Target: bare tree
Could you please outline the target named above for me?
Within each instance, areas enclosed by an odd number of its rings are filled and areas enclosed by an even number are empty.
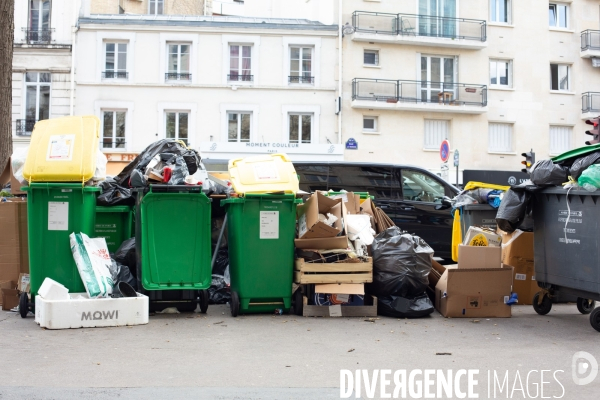
[[[0,172],[6,164],[12,152],[12,65],[13,53],[14,31],[14,0],[4,0],[0,2]]]

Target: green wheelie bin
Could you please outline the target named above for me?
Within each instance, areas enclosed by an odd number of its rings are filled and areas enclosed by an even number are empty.
[[[96,198],[101,188],[84,186],[80,183],[32,183],[27,187],[23,188],[27,193],[28,238],[29,245],[30,285],[31,302],[29,302],[26,292],[21,295],[19,308],[22,317],[25,318],[29,309],[33,307],[35,296],[45,278],[51,278],[68,288],[71,293],[86,292],[71,251],[69,236],[73,232],[77,233],[81,232],[93,237],[95,228],[96,206]]]
[[[134,234],[133,227],[133,207],[129,206],[96,206],[96,217],[94,237],[101,237],[105,238],[108,250],[111,254],[116,252],[122,243],[126,240],[132,238]]]
[[[138,290],[149,297],[151,310],[159,311],[167,307],[176,307],[181,311],[193,311],[199,301],[201,312],[206,312],[209,298],[207,290],[212,283],[211,254],[211,201],[202,191],[202,186],[170,185],[150,185],[149,187],[133,190],[136,195],[136,247]]]
[[[294,254],[294,242],[297,204],[302,201],[296,199],[294,194],[247,194],[243,197],[231,198],[220,201],[226,207],[227,213],[229,256],[231,283],[231,313],[234,317],[241,313],[273,312],[278,309],[288,311],[291,306]]]

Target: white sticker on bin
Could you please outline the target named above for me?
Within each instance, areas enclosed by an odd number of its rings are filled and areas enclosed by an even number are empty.
[[[526,274],[521,274],[517,273],[516,275],[515,273],[515,280],[519,280],[523,281],[526,280]]]
[[[68,134],[66,135],[52,135],[49,140],[47,155],[47,161],[71,161],[73,154],[73,148],[75,140],[75,134]]]
[[[260,230],[259,239],[279,239],[279,211],[260,211]]]
[[[256,181],[263,181],[267,180],[271,181],[275,180],[279,180],[279,172],[276,166],[272,162],[267,164],[262,164],[254,165],[254,169],[255,177]]]
[[[333,306],[329,306],[329,316],[332,317],[342,317],[342,310],[341,305],[331,305]]]
[[[69,215],[68,217],[69,202],[48,202],[48,231],[67,231],[69,223],[68,224]]]

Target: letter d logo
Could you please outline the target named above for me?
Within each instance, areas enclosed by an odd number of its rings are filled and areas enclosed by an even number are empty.
[[[581,386],[586,385],[594,381],[598,374],[598,363],[594,356],[586,352],[581,351],[574,354],[572,360],[572,377],[575,384]]]

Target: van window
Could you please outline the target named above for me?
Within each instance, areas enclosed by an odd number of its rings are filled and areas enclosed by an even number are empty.
[[[358,192],[368,192],[377,199],[390,198],[391,178],[391,168],[385,167],[350,165],[340,165],[330,164],[330,177],[335,177],[338,181],[335,183],[330,182],[329,188],[334,191],[338,191],[343,189],[347,191]]]
[[[328,191],[328,183],[337,183],[338,181],[336,177],[330,176],[329,171],[329,167],[326,165],[312,164],[310,165],[294,164],[295,169],[300,181],[300,189],[310,193],[319,190]]]
[[[402,192],[404,200],[430,202],[435,202],[440,203],[445,194],[444,186],[433,178],[427,175],[417,171],[408,169],[402,169],[401,175],[402,177]]]

